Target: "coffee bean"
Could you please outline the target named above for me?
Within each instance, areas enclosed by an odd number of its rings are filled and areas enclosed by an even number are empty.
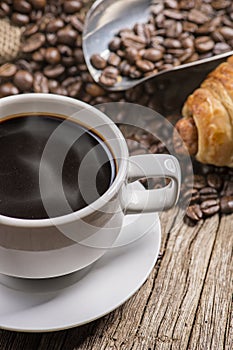
[[[178,9],[178,4],[176,0],[165,0],[165,7],[167,8],[174,9]]]
[[[19,26],[24,26],[28,24],[29,23],[29,19],[28,15],[22,13],[16,12],[14,12],[11,17],[11,20],[14,25]]]
[[[56,80],[52,79],[48,79],[47,81],[48,83],[48,87],[50,92],[54,93],[55,89],[57,89],[59,85],[59,82]],[[76,79],[72,77],[71,79]],[[63,80],[62,85],[64,82]],[[67,87],[69,85],[68,83]],[[73,80],[72,83],[74,82]],[[68,77],[67,79],[69,79]]]
[[[231,2],[231,0],[213,0],[212,3],[213,8],[217,10],[221,10],[229,6],[230,6]]]
[[[143,55],[143,58],[152,62],[156,62],[163,58],[163,52],[160,50],[154,48],[150,48],[146,50],[145,51]]]
[[[205,24],[199,27],[195,32],[196,34],[201,35],[206,35],[212,33],[214,30],[215,32],[216,27],[215,26],[211,26],[208,22],[207,24]]]
[[[126,36],[130,35],[134,34],[133,30],[130,28],[125,28],[121,29],[118,33],[118,36],[121,38],[128,37]]]
[[[32,89],[33,83],[33,78],[32,74],[25,70],[18,70],[14,77],[13,81],[15,85],[20,89],[18,90],[25,91],[29,91]]]
[[[209,21],[210,18],[208,16],[197,9],[192,9],[188,14],[188,20],[197,24],[204,24],[205,22]]]
[[[189,34],[185,36],[181,36],[180,38],[182,47],[185,49],[188,48],[193,48],[194,46],[194,36]]]
[[[43,71],[44,75],[48,78],[53,78],[51,79],[59,77],[63,72],[64,74],[65,68],[65,67],[60,64],[59,64],[55,66],[50,65],[46,66]]]
[[[131,67],[133,67],[127,62],[129,61],[124,60],[120,63],[119,68],[119,69],[121,73],[121,75],[125,76],[129,76],[129,75],[131,71]]]
[[[47,1],[45,0],[30,0],[30,2],[34,9],[38,10],[40,9],[44,9],[47,3]]]
[[[151,145],[150,150],[150,151],[152,154],[156,154],[158,151],[158,147],[156,142],[155,144]]]
[[[60,86],[58,87],[54,90],[54,93],[59,95],[68,96],[68,92],[67,89],[64,88]]]
[[[49,91],[48,83],[48,79],[41,73],[40,72],[36,72],[34,76],[33,86],[34,92],[41,93],[48,93]]]
[[[85,88],[85,91],[90,95],[94,97],[101,96],[105,94],[105,90],[101,87],[98,85],[94,83],[88,83]]]
[[[217,174],[208,174],[207,177],[207,182],[209,186],[214,188],[218,190],[220,190],[222,186],[222,181],[221,177]]]
[[[104,69],[100,77],[100,83],[106,86],[113,86],[117,81],[119,73],[118,69],[117,69],[114,67],[109,66]]]
[[[219,210],[220,209],[219,200],[215,199],[208,199],[210,200],[206,200],[201,203],[200,208],[205,215],[207,216],[211,216],[217,213]]]
[[[136,60],[140,58],[140,55],[137,49],[132,47],[128,47],[125,51],[125,56],[126,60],[131,64],[134,64]]]
[[[151,43],[150,42],[150,36],[151,38],[150,32],[146,24],[142,23],[136,23],[134,27],[133,28],[135,34],[140,37],[144,39],[147,44]]]
[[[32,55],[32,59],[36,62],[43,62],[45,58],[45,50],[41,51],[43,50],[41,49],[37,51],[35,51]]]
[[[221,212],[224,214],[232,214],[233,212],[233,196],[223,196],[220,200],[220,204]]]
[[[120,49],[121,45],[121,39],[118,37],[114,37],[110,42],[108,45],[109,49],[114,52],[115,52]]]
[[[37,24],[31,23],[27,25],[23,33],[24,38],[25,37],[28,37],[38,32],[39,28]]]
[[[128,47],[133,47],[139,50],[145,48],[146,44],[146,39],[137,35],[129,33],[125,35],[124,35],[121,42],[122,42],[123,47],[127,48]]]
[[[219,30],[220,34],[222,34],[222,35],[226,41],[227,40],[233,39],[233,28],[229,27],[221,27]]]
[[[183,29],[182,24],[181,22],[173,21],[172,22],[167,28],[166,31],[166,36],[172,38],[178,38],[181,34]]]
[[[80,81],[80,77],[73,77],[75,76],[71,77],[71,76],[67,78],[62,81],[61,86],[67,88],[68,86],[73,84],[79,81]],[[53,84],[51,85],[55,85],[56,82],[58,84],[54,87],[57,87],[59,85],[57,81],[55,80],[49,80],[49,82],[53,82],[55,83],[50,83],[50,85]]]
[[[206,178],[202,175],[196,175],[195,173],[193,180],[193,187],[197,189],[201,189],[205,187],[206,187],[207,183]]]
[[[60,53],[63,57],[68,57],[72,56],[72,50],[69,46],[63,45],[58,45],[57,47]]]
[[[147,153],[146,149],[140,147],[140,148],[134,150],[130,152],[130,155],[133,156],[145,154],[147,154]]]
[[[71,16],[70,21],[70,22],[74,28],[75,29],[79,32],[82,33],[84,24],[83,23],[77,16]]]
[[[30,18],[31,22],[39,22],[42,18],[43,14],[42,10],[32,10],[30,14]]]
[[[195,33],[197,31],[198,27],[198,25],[194,23],[188,21],[184,21],[183,24],[183,28],[184,32]]]
[[[187,59],[185,59],[186,64],[187,63],[194,62],[198,60],[199,59],[199,55],[196,53],[192,53],[194,54],[188,55]],[[184,61],[179,60],[182,62],[184,62]]]
[[[231,50],[231,46],[226,43],[216,43],[216,44],[213,50],[214,54],[216,55],[227,52]]]
[[[191,189],[185,189],[183,192],[182,196],[183,200],[188,201],[190,201],[190,204],[194,204],[198,202],[199,202],[200,197],[199,192],[198,190],[194,188],[189,188]]]
[[[46,29],[47,32],[57,32],[58,30],[63,28],[64,26],[64,21],[60,18],[56,18],[54,19],[53,19],[47,24]]]
[[[160,3],[153,5],[150,6],[150,12],[156,16],[161,13],[164,9],[164,4]]]
[[[207,52],[213,49],[214,47],[214,41],[212,40],[207,36],[201,36],[195,39],[195,48],[196,48],[198,52],[203,53]]]
[[[22,52],[25,53],[30,53],[37,50],[44,45],[45,41],[45,37],[44,35],[40,33],[37,33],[33,35],[25,40],[25,41],[22,45]]]
[[[75,82],[77,83],[71,84],[68,88],[68,93],[70,97],[76,97],[76,98],[78,97],[80,92],[82,88],[82,82],[80,81]]]
[[[5,2],[1,2],[0,5],[0,17],[3,18],[6,16],[10,15],[11,11],[11,10],[10,6],[6,3]]]
[[[205,187],[201,189],[200,190],[200,197],[202,201],[209,199],[216,199],[218,196],[217,190],[211,187]]]
[[[169,10],[164,10],[163,13],[166,17],[171,18],[177,20],[182,20],[183,18],[183,14],[181,12],[174,10],[173,10],[167,9]]]
[[[0,98],[12,95],[15,95],[19,93],[19,91],[16,86],[15,87],[12,83],[8,82],[7,83],[1,84],[0,87]]]
[[[137,79],[142,77],[142,71],[139,70],[139,68],[138,70],[136,66],[131,66],[129,72],[129,77],[133,79]]]
[[[136,64],[136,66],[140,71],[145,72],[149,72],[153,70],[154,68],[154,64],[150,61],[143,59],[139,59],[135,62]]]
[[[32,8],[31,4],[28,1],[24,0],[14,0],[13,2],[13,6],[14,10],[19,12],[22,13],[30,13],[30,12]]]
[[[78,67],[76,66],[70,66],[72,67],[68,67],[66,68],[67,76],[73,76],[79,74]],[[84,74],[88,72],[82,72],[82,78]]]
[[[82,8],[82,4],[81,1],[75,0],[68,0],[64,1],[64,3],[63,8],[66,13],[70,14],[76,12],[77,12]]]
[[[51,48],[47,48],[45,52],[45,57],[46,61],[50,64],[58,64],[60,62],[61,58],[61,57],[60,53],[58,49],[53,47],[49,47]]]
[[[120,49],[116,51],[116,53],[120,58],[124,58],[125,56],[125,51]]]
[[[232,23],[231,19],[225,16],[223,16],[222,19],[222,25],[227,26],[225,27],[230,27],[231,28],[232,27]]]
[[[46,33],[46,40],[49,45],[53,46],[57,46],[57,40],[58,42],[57,38],[57,35],[54,33]]]
[[[33,71],[33,62],[34,61],[30,62],[24,59],[19,59],[18,61],[17,59],[16,65],[18,69],[24,69],[32,73]]]
[[[69,26],[67,26],[63,28],[58,30],[57,35],[57,37],[58,43],[63,44],[69,45],[72,46],[74,44],[77,37],[77,32]]]
[[[215,30],[215,31],[211,33],[211,38],[217,43],[225,43],[225,40],[221,33],[220,34],[219,30]]]
[[[114,53],[110,53],[110,54],[107,61],[108,64],[116,67],[119,66],[120,62],[121,62],[121,58],[116,54]]]
[[[164,46],[167,48],[181,48],[181,43],[180,41],[175,39],[168,38],[164,40]]]
[[[114,77],[118,75],[119,72],[117,68],[113,67],[106,67],[104,71],[104,74],[110,77],[110,76]]]
[[[225,178],[222,189],[220,193],[221,196],[229,196],[233,195],[233,181]]]
[[[76,48],[78,49],[74,49],[73,52],[73,58],[75,59],[75,63],[80,64],[86,63],[85,62],[85,60],[83,52],[81,48]]]
[[[9,63],[5,63],[5,64],[0,66],[0,78],[8,78],[12,77],[16,73],[17,69],[16,65],[14,64]]]
[[[187,217],[192,220],[194,221],[198,221],[202,219],[203,215],[199,205],[198,204],[194,204],[194,205],[189,206],[186,212]]]
[[[91,60],[90,60],[92,65],[97,69],[99,69],[103,70],[107,65],[107,63],[105,59],[99,55],[97,54],[95,54],[91,56]]]

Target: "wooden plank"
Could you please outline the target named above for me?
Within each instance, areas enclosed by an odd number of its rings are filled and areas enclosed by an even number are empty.
[[[132,349],[136,350],[148,348],[165,349],[186,349],[188,344],[189,338],[203,286],[211,255],[216,236],[216,232],[218,227],[218,215],[204,222],[199,222],[195,228],[189,228],[185,224],[171,234],[161,265],[150,300],[147,307],[144,318],[142,321],[139,333]]]
[[[232,313],[233,305],[232,301],[233,283],[233,231],[232,226],[233,222],[227,217],[222,217],[220,223],[215,242],[206,278],[197,313],[195,322],[190,340],[189,349],[221,350],[219,349],[229,350],[233,350],[233,334]],[[201,343],[201,347],[197,346]]]

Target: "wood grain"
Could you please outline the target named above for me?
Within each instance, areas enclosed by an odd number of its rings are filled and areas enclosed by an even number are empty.
[[[206,279],[204,287],[202,292],[190,341],[190,349],[198,349],[197,343],[201,343],[203,349],[227,349],[232,350],[233,346],[232,302],[233,282],[233,262],[232,258],[233,254],[233,242],[232,225],[227,217],[223,217],[220,222],[213,248],[210,261],[207,267]]]
[[[233,234],[232,224],[233,215],[220,217],[216,215],[204,221],[199,222],[195,227],[189,227],[181,222],[174,226],[174,218],[178,216],[175,209],[167,213],[161,214],[162,231],[162,240],[160,256],[152,272],[147,280],[137,293],[123,305],[108,315],[92,323],[66,331],[40,334],[29,334],[0,331],[0,350],[100,350],[150,350],[155,349],[162,350],[176,349],[231,350],[233,346],[233,320],[232,316],[233,306],[232,302],[233,280]]]

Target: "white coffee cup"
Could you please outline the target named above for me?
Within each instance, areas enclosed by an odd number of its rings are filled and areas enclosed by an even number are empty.
[[[21,219],[0,215],[0,273],[12,276],[27,278],[46,278],[64,275],[81,269],[89,265],[101,257],[107,250],[111,248],[121,231],[124,215],[132,213],[161,211],[170,208],[176,204],[179,194],[181,177],[179,164],[176,158],[170,155],[141,155],[129,157],[126,141],[117,126],[105,115],[97,109],[80,101],[66,97],[49,94],[24,94],[0,99],[0,121],[6,117],[16,114],[24,114],[35,112],[61,114],[94,130],[105,140],[115,159],[117,171],[114,181],[105,193],[99,198],[82,209],[72,213],[54,218],[40,219]],[[145,177],[149,178],[158,176],[168,178],[172,181],[162,189],[132,191],[132,186],[128,183]],[[43,197],[43,187],[41,191]]]

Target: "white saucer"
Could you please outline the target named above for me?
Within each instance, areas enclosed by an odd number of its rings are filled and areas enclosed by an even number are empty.
[[[141,286],[145,281],[153,268],[159,253],[161,236],[160,223],[158,214],[129,215],[125,217],[124,227],[119,237],[119,246],[109,251],[99,260],[91,266],[81,271],[65,276],[51,279],[39,280],[27,280],[0,275],[0,328],[17,331],[36,332],[55,331],[77,326],[90,322],[110,312],[119,306],[132,296]],[[139,236],[140,238],[134,242],[124,246],[124,240]],[[145,235],[140,236],[142,226]]]

